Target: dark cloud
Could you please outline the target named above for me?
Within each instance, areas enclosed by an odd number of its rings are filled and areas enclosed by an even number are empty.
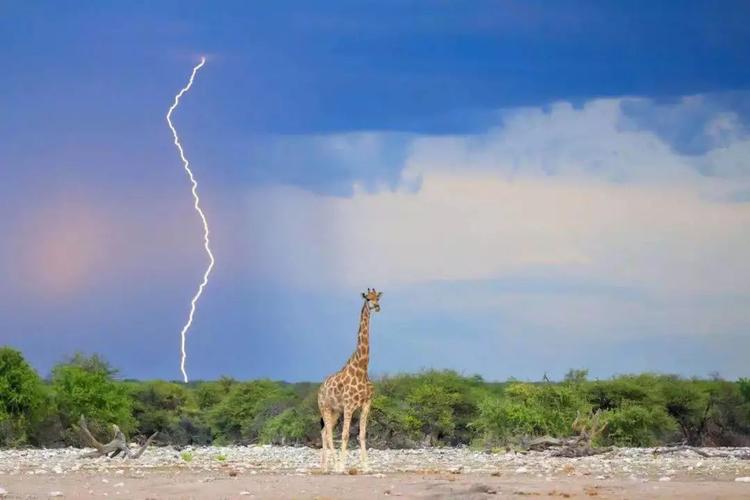
[[[687,97],[654,99],[623,99],[621,106],[625,119],[622,124],[624,129],[643,130],[654,132],[678,153],[688,155],[701,155],[715,148],[725,146],[738,135],[747,135],[750,118],[750,92],[737,91],[723,93],[701,94]],[[711,124],[722,114],[726,114],[726,118],[735,121],[731,130],[712,129]]]

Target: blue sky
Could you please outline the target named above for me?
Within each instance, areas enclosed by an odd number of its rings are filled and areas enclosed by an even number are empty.
[[[6,66],[0,81],[0,193],[7,216],[0,219],[0,342],[19,347],[42,373],[75,350],[103,353],[125,376],[179,378],[179,332],[206,261],[188,185],[163,117],[201,54],[209,59],[174,118],[198,178],[218,261],[188,339],[188,370],[192,378],[230,376],[315,380],[338,368],[354,346],[360,290],[372,286],[384,289],[383,310],[373,323],[372,374],[445,367],[493,379],[559,377],[570,367],[589,367],[595,376],[650,370],[696,375],[748,376],[744,354],[750,347],[750,266],[745,257],[750,249],[750,134],[750,9],[744,2],[325,2],[225,2],[218,6],[200,2],[9,2],[0,4],[0,40]]]

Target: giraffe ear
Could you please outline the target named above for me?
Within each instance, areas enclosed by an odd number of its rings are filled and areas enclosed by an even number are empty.
[[[361,294],[364,299],[367,299],[367,297],[366,293],[362,292],[362,294]]]
[[[383,292],[378,292],[378,293],[377,295],[379,299],[383,294]]]

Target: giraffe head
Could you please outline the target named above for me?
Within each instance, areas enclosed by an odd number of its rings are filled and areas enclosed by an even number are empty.
[[[379,299],[382,295],[382,292],[378,292],[374,289],[367,288],[367,292],[362,292],[362,297],[366,300],[370,309],[374,309],[377,313],[380,311]]]

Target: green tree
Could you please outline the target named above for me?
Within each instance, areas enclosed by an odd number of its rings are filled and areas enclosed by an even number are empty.
[[[41,411],[45,396],[40,378],[30,365],[26,362],[20,352],[8,347],[2,347],[0,351],[0,445],[5,446],[21,445],[27,443],[31,434],[41,418]]]
[[[585,392],[576,384],[544,384],[512,383],[506,389],[502,397],[490,396],[480,403],[478,416],[472,424],[481,434],[486,445],[491,445],[509,442],[521,437],[548,435],[553,436],[566,436],[572,434],[572,424],[579,413],[589,414],[592,406],[587,402]]]
[[[750,404],[750,378],[740,378],[738,381],[738,387],[741,394],[744,400],[744,402]]]
[[[264,419],[277,415],[289,406],[292,393],[284,388],[279,384],[269,380],[259,380],[250,382],[236,383],[232,384],[229,394],[211,410],[210,419],[215,439],[220,443],[233,442],[254,442],[258,437],[264,423]]]
[[[703,390],[697,384],[674,377],[669,380],[665,380],[662,390],[665,408],[668,414],[674,418],[680,428],[683,438],[688,444],[698,446],[703,445],[713,401],[707,391]]]
[[[585,383],[587,380],[589,371],[586,369],[569,369],[569,370],[564,377],[564,382],[568,383],[579,384]]]
[[[284,445],[291,444],[299,444],[306,437],[310,424],[310,420],[309,415],[306,415],[295,408],[288,408],[278,415],[272,417],[265,422],[260,433],[260,439],[263,443]]]
[[[603,418],[607,425],[601,438],[604,444],[608,444],[620,446],[652,446],[663,440],[663,438],[676,430],[676,422],[660,407],[649,407],[627,404],[620,408],[604,412]]]
[[[229,392],[235,381],[229,382],[230,379],[223,378],[218,381],[203,382],[198,385],[195,390],[195,394],[198,406],[201,410],[209,410],[220,402]]]
[[[195,390],[191,390],[187,385],[156,380],[129,384],[130,392],[134,402],[133,413],[137,423],[138,432],[143,435],[149,435],[156,431],[160,433],[160,439],[177,445],[186,445],[190,444],[203,445],[211,443],[211,433],[204,417],[205,413],[198,408],[197,396],[201,386]]]
[[[419,422],[412,417],[404,401],[376,391],[372,404],[367,430],[368,436],[367,440],[368,446],[378,447],[411,448],[417,444],[418,434],[415,430],[419,428]]]
[[[115,371],[101,357],[77,354],[67,362],[61,363],[53,368],[51,377],[53,394],[63,427],[67,432],[63,440],[70,444],[80,443],[72,428],[82,414],[86,416],[91,431],[102,435],[104,439],[110,438],[108,428],[111,423],[117,424],[126,434],[134,430],[135,422],[132,413],[132,400],[124,383],[114,380]]]
[[[451,439],[455,429],[454,406],[460,399],[459,394],[450,390],[444,386],[428,382],[415,388],[409,395],[407,399],[410,421],[416,430],[427,436],[430,445],[434,445]]]

